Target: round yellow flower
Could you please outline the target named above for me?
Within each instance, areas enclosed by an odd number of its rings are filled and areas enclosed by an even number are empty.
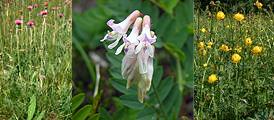
[[[261,53],[262,51],[262,47],[258,46],[254,46],[256,47],[253,47],[252,51],[251,49],[252,54],[257,55]]]
[[[252,42],[251,38],[246,38],[245,40],[245,44],[246,46],[250,46],[252,43]]]
[[[240,62],[241,58],[242,57],[238,54],[236,53],[234,54],[233,54],[231,58],[232,62],[236,64]]]
[[[238,21],[241,22],[243,19],[244,21],[244,15],[239,13],[238,13],[236,14],[235,14],[233,18]]]
[[[258,9],[261,9],[263,5],[262,3],[257,0],[255,4],[255,7],[256,5]]]
[[[205,30],[207,29],[203,28],[202,27],[201,32],[205,33],[207,31]]]
[[[222,44],[219,49],[224,52],[227,52],[231,50],[231,49],[228,48],[230,47],[226,46],[228,45]]]
[[[203,48],[204,50],[205,44],[204,42],[203,42],[199,42],[198,44],[198,48],[202,50]]]
[[[219,11],[216,16],[217,20],[223,20],[225,18],[225,14],[221,11]]]
[[[212,84],[213,83],[217,81],[218,79],[216,74],[211,74],[208,78],[208,82]]]

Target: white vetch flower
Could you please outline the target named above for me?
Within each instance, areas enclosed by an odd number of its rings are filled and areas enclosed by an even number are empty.
[[[139,43],[138,39],[137,41],[137,36],[139,35],[141,28],[142,18],[137,18],[133,26],[133,28],[129,36],[128,37],[124,36],[123,41],[124,39],[124,42],[117,50],[115,54],[119,54],[125,46],[125,55],[122,61],[122,65],[121,69],[123,78],[126,79],[127,79],[127,88],[129,88],[131,84],[132,80],[137,78],[138,71],[135,70],[138,70],[137,57],[137,56],[135,53],[135,48]]]
[[[115,24],[113,19],[109,20],[107,23],[108,26],[112,28],[113,31],[109,32],[108,30],[108,32],[104,37],[102,40],[99,40],[102,42],[106,40],[113,41],[115,41],[108,46],[109,49],[113,49],[118,44],[120,39],[126,34],[130,26],[136,19],[140,14],[140,11],[136,10],[130,14],[125,20],[117,24]]]
[[[143,102],[143,98],[145,97],[147,91],[149,91],[151,84],[153,73],[153,61],[154,53],[155,49],[153,45],[150,44],[153,44],[155,42],[157,37],[155,36],[154,32],[150,31],[150,17],[146,15],[143,20],[143,26],[141,35],[136,38],[141,42],[137,45],[136,49],[135,54],[137,54],[137,59],[138,67],[140,75],[140,81],[138,81],[138,98],[140,102]]]

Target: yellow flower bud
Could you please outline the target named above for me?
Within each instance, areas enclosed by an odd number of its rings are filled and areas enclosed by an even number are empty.
[[[262,3],[257,0],[255,4],[255,7],[256,5],[258,9],[261,9],[263,5]]]

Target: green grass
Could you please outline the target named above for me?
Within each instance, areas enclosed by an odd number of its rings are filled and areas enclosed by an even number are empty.
[[[273,20],[274,17],[272,13],[266,14],[261,13],[245,14],[245,20],[240,23],[233,19],[233,14],[225,13],[227,17],[222,21],[218,21],[215,16],[218,11],[212,13],[211,17],[206,14],[209,11],[195,12],[195,31],[197,38],[196,42],[194,44],[195,47],[194,60],[195,103],[195,118],[200,120],[207,119],[215,120],[216,119],[234,120],[245,119],[274,119],[273,111],[274,113],[274,94],[273,90],[274,86],[274,41],[273,37],[274,31]],[[259,55],[253,55],[251,52],[254,46],[261,46],[263,49]],[[232,62],[231,57],[235,52],[241,56],[241,60],[236,64]],[[218,80],[212,84],[208,83],[208,77],[212,74],[217,74]],[[231,50],[227,52],[224,52],[219,49],[222,44],[227,45]],[[252,45],[248,46],[244,44],[244,40],[249,37],[253,40]],[[214,42],[210,49],[207,45],[209,41]],[[200,42],[202,42],[206,45],[203,47],[198,47]],[[236,51],[237,46],[242,47],[241,51]],[[206,29],[206,33],[201,31],[202,28]]]
[[[41,10],[44,10],[43,0],[23,1],[16,0],[16,2],[0,2],[1,11],[0,24],[0,97],[0,119],[26,119],[28,115],[28,108],[30,104],[30,98],[34,95],[36,98],[36,107],[34,115],[37,117],[43,110],[45,113],[42,117],[45,119],[65,119],[70,117],[71,81],[72,77],[71,72],[71,32],[72,28],[71,23],[71,4],[60,1],[50,1],[48,7],[49,14],[44,17],[38,15]],[[21,25],[16,27],[14,20],[19,19],[22,15],[24,23]],[[28,27],[26,24],[29,20],[34,20],[36,25],[32,28]],[[28,11],[27,6],[37,3],[39,7],[35,8],[31,11]],[[58,14],[62,13],[64,14],[64,18],[59,18]],[[56,10],[51,9],[56,6],[61,7]]]

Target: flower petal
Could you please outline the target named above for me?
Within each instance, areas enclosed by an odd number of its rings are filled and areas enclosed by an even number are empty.
[[[116,55],[120,54],[123,49],[125,45],[125,43],[122,44],[122,45],[118,47],[115,53],[115,55]]]
[[[145,45],[141,42],[137,45],[136,49],[135,54],[139,53],[143,47]]]
[[[109,49],[112,49],[118,45],[120,38],[121,40],[122,35],[119,35],[116,40],[117,41],[115,41],[109,45],[108,46]]]

